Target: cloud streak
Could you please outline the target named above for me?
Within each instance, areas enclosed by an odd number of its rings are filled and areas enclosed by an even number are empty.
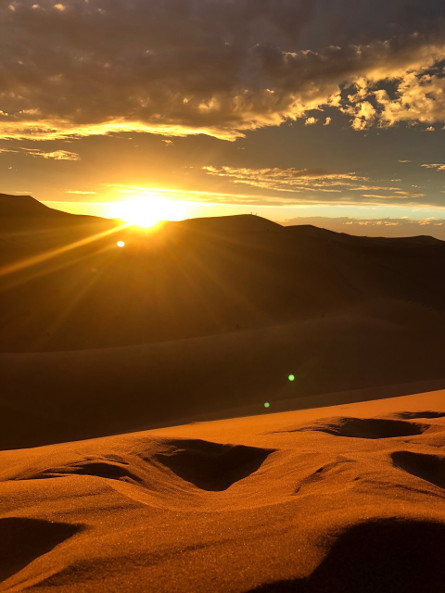
[[[387,205],[408,206],[414,204],[419,205],[419,198],[424,196],[423,193],[400,190],[385,186],[366,185],[359,176],[352,174],[332,174],[305,170],[297,171],[301,177],[292,177],[292,170],[269,169],[259,170],[240,169],[241,175],[254,177],[255,173],[264,178],[254,183],[247,181],[235,181],[235,183],[245,184],[260,190],[256,193],[233,191],[220,191],[185,189],[171,189],[120,184],[105,184],[107,191],[126,199],[130,196],[157,197],[161,196],[169,199],[191,201],[197,203],[256,206],[288,207],[306,205],[357,205]],[[382,190],[383,194],[363,193],[367,187]],[[226,168],[206,167],[217,173]],[[330,187],[329,183],[336,184],[335,189]],[[422,203],[422,208],[431,204]],[[300,187],[291,189],[296,183]],[[235,169],[230,171],[235,176]]]
[[[37,149],[25,148],[11,149],[13,148],[0,148],[0,154],[22,154],[36,158],[42,158],[47,160],[66,161],[75,161],[80,160],[80,156],[74,152],[62,150],[49,151],[45,151]]]
[[[322,169],[268,168],[257,169],[249,168],[240,168],[224,166],[220,167],[206,166],[202,169],[209,175],[224,178],[233,183],[247,185],[265,190],[279,192],[288,192],[294,194],[297,201],[310,200],[321,200],[321,194],[337,194],[336,200],[364,201],[381,203],[393,201],[397,202],[401,200],[410,201],[425,197],[423,192],[407,190],[397,186],[386,184],[375,184],[368,177],[360,176],[353,172],[338,172],[332,173]],[[300,198],[299,194],[304,194]]]
[[[422,164],[421,167],[429,169],[434,169],[439,172],[444,172],[445,170],[445,164],[443,163],[434,163],[430,164]]]

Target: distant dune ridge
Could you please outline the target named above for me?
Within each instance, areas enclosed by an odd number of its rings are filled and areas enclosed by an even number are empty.
[[[347,236],[308,226],[285,227],[253,215],[191,220],[164,225],[160,230],[148,231],[120,227],[120,222],[68,214],[47,208],[29,196],[0,196],[0,374],[2,383],[0,448],[13,448],[90,437],[201,418],[261,412],[267,400],[271,411],[406,393],[441,387],[444,376],[445,284],[445,243],[429,237],[382,239]],[[126,241],[124,249],[115,247],[118,240]]]

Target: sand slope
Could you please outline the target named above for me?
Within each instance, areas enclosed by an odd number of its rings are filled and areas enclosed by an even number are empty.
[[[85,441],[0,453],[0,574],[4,579],[0,591],[123,592],[301,592],[368,593],[443,592],[445,539],[445,391],[354,404],[194,424]]]
[[[443,387],[443,329],[440,324],[408,329],[395,317],[390,323],[374,311],[359,309],[325,319],[314,319],[263,329],[233,332],[221,335],[128,347],[67,352],[0,354],[0,369],[2,396],[0,403],[0,449],[25,447],[141,429],[198,419],[259,413],[265,401],[271,402],[274,409],[282,410],[319,405],[311,396],[336,393],[331,400],[325,395],[323,404],[333,401],[351,401],[387,395],[412,393],[416,390]],[[419,315],[412,305],[408,310],[412,324]],[[402,305],[389,303],[393,310],[400,312]],[[351,392],[341,400],[337,392]],[[289,372],[296,376],[293,382],[288,381]]]

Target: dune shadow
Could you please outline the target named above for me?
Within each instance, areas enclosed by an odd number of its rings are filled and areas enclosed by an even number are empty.
[[[391,454],[392,461],[395,466],[411,474],[429,482],[441,488],[445,488],[445,457],[437,455],[409,452],[411,451],[396,451]],[[445,541],[444,543],[444,558],[445,556]]]
[[[395,417],[403,419],[411,419],[424,418],[429,419],[440,418],[445,417],[445,412],[428,411],[424,411],[416,412],[404,411],[406,412],[401,412],[394,415]]]
[[[12,517],[0,519],[0,582],[7,579],[21,570],[35,559],[47,553],[61,543],[82,529],[79,525],[60,523],[42,520]]]
[[[319,566],[308,578],[283,581],[262,585],[246,593],[440,593],[444,592],[445,572],[444,552],[445,540],[445,524],[425,521],[406,521],[394,519],[385,519],[357,525],[349,529],[338,538]]]
[[[430,427],[425,424],[416,423],[400,420],[396,420],[377,418],[367,418],[339,417],[319,421],[313,425],[297,429],[297,431],[314,431],[323,432],[337,436],[359,438],[376,439],[418,435],[423,433]]]
[[[173,471],[176,475],[202,489],[210,491],[222,491],[258,470],[268,456],[274,450],[237,445],[226,445],[200,440],[173,440],[168,442],[170,449],[163,453],[159,453],[154,456],[159,462]]]

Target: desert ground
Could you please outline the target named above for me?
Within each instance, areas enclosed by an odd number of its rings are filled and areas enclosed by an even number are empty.
[[[1,591],[78,592],[209,592],[420,592],[438,593],[443,591],[445,538],[445,390],[375,401],[201,423],[0,453],[0,559]]]
[[[116,221],[65,214],[45,207],[30,196],[0,196],[0,591],[179,593],[196,592],[443,593],[445,580],[445,348],[445,243],[427,236],[390,239],[356,237],[307,226],[284,227],[253,215],[171,222],[154,231],[140,231]]]

